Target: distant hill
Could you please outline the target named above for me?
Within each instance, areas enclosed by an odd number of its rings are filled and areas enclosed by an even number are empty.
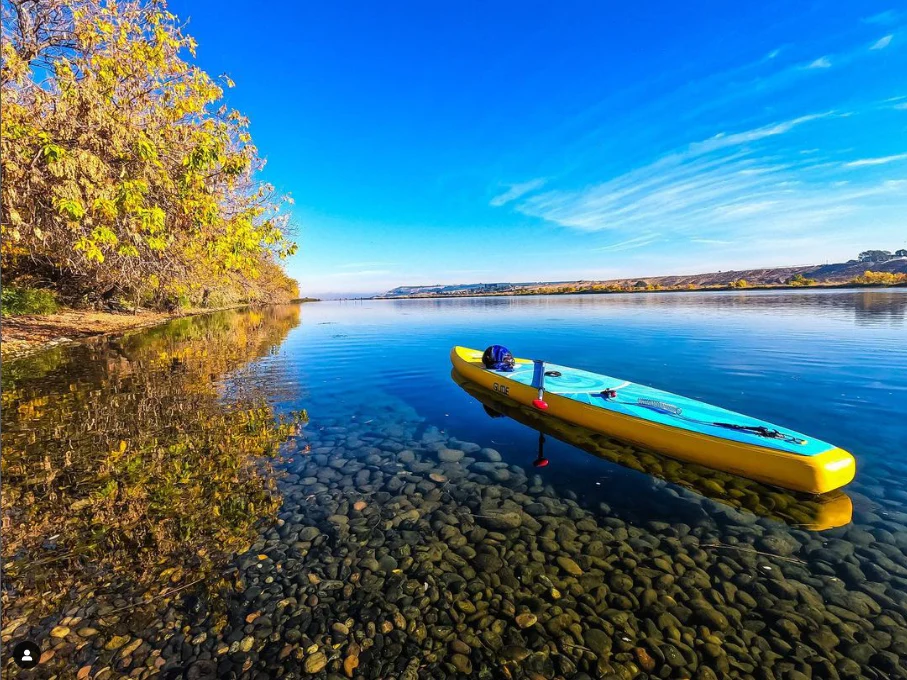
[[[485,294],[507,292],[512,290],[516,286],[534,285],[532,284],[497,283],[478,283],[472,284],[438,285],[432,286],[400,286],[385,293],[380,297],[395,297],[419,295],[443,295],[472,294]]]
[[[563,281],[559,282],[483,283],[419,286],[400,286],[375,297],[385,298],[468,296],[475,295],[495,295],[554,294],[572,292],[615,292],[620,290],[685,289],[707,289],[733,287],[761,287],[784,286],[793,278],[799,276],[813,281],[818,285],[846,284],[867,271],[907,274],[907,256],[880,262],[864,262],[853,260],[845,263],[795,266],[742,270],[730,270],[701,274],[633,277],[620,279]]]

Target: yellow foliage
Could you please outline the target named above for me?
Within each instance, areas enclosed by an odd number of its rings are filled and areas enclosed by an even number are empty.
[[[894,285],[903,283],[907,283],[907,274],[903,273],[881,272],[875,272],[867,270],[862,276],[856,277],[851,281],[852,283],[868,285]]]
[[[101,578],[106,585],[95,597],[108,602],[125,590],[140,593],[170,581],[175,587],[212,574],[236,551],[244,551],[253,539],[255,521],[274,514],[281,501],[265,464],[306,420],[304,410],[278,416],[271,405],[279,387],[255,384],[223,396],[221,381],[276,347],[299,322],[298,306],[273,306],[258,312],[223,312],[183,319],[122,338],[115,351],[101,344],[57,348],[4,367],[1,472],[4,485],[0,503],[4,520],[2,555],[5,587],[0,602],[6,617],[14,608],[37,623],[76,593],[95,592]],[[59,375],[78,374],[68,389],[60,390]],[[28,526],[28,531],[6,531],[9,526]],[[48,551],[47,544],[56,543],[59,549]]]
[[[816,280],[805,277],[802,274],[798,273],[787,279],[786,284],[796,287],[815,285],[816,284]]]
[[[184,34],[177,18],[158,0],[99,3],[89,0],[12,0],[3,4],[2,85],[2,246],[0,250],[5,280],[51,271],[78,295],[112,291],[151,303],[165,304],[181,285],[191,301],[284,299],[294,286],[276,263],[296,250],[289,236],[288,215],[279,211],[285,200],[255,176],[263,164],[247,130],[249,120],[222,104],[223,89],[201,69],[183,58],[182,51],[194,52],[195,42]],[[42,31],[30,30],[40,22]]]

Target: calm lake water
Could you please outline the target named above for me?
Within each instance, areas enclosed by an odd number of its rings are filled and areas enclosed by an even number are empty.
[[[405,678],[473,676],[487,678],[907,678],[907,289],[889,290],[660,294],[337,302],[214,314],[127,335],[59,349],[3,366],[3,640],[7,671],[26,677],[119,677],[328,677]],[[857,478],[842,492],[819,500],[669,460],[586,431],[556,425],[455,382],[447,354],[455,343],[479,348],[504,343],[518,356],[538,357],[659,387],[781,424],[836,444],[857,456]],[[8,650],[24,637],[40,643],[44,661],[33,671],[13,670]],[[548,467],[536,468],[542,429]]]

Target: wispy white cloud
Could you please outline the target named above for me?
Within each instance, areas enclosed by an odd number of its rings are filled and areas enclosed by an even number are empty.
[[[659,240],[659,234],[652,233],[642,235],[629,239],[594,249],[599,252],[614,252],[634,249],[643,247]]]
[[[844,167],[853,168],[860,167],[884,165],[895,162],[907,160],[907,153],[901,153],[903,154],[898,154],[881,157],[867,158],[857,160],[844,163]]]
[[[783,241],[806,258],[836,242],[858,243],[860,232],[897,233],[907,211],[907,185],[883,178],[904,168],[885,156],[887,164],[865,156],[903,151],[888,144],[868,152],[857,129],[884,123],[882,115],[895,116],[892,108],[907,109],[907,99],[881,100],[901,89],[872,82],[888,60],[903,56],[898,25],[837,34],[817,51],[802,53],[802,46],[780,46],[748,62],[728,60],[724,68],[698,75],[694,68],[680,84],[667,78],[654,99],[633,90],[622,100],[618,94],[580,113],[570,125],[561,126],[542,152],[550,151],[549,166],[538,171],[551,179],[544,187],[505,202],[516,211],[560,227],[594,234],[582,236],[595,254],[628,251],[621,261],[648,261],[662,252],[669,260],[696,251],[768,256],[766,262],[781,254],[772,250]],[[847,101],[850,111],[802,109],[812,101],[830,109],[836,101]],[[844,86],[863,71],[867,88]],[[668,149],[658,157],[640,157],[646,148]],[[668,135],[679,130],[671,146],[663,146]],[[746,121],[733,128],[724,127],[728,120]],[[633,110],[632,119],[617,112]],[[861,165],[882,167],[858,171]]]
[[[521,197],[528,193],[537,189],[544,185],[546,180],[540,178],[525,182],[511,185],[509,189],[503,193],[498,195],[491,199],[490,205],[496,207],[500,207]]]
[[[874,43],[870,48],[870,50],[880,50],[886,48],[891,42],[893,38],[893,34],[889,34],[881,38]]]
[[[899,103],[894,105],[893,108],[897,110],[907,110],[907,102],[902,102],[904,103]]]
[[[809,115],[749,130],[716,136],[688,146],[601,183],[575,190],[552,189],[518,200],[517,211],[561,226],[588,232],[608,230],[627,237],[595,250],[608,252],[641,248],[657,241],[721,245],[720,241],[748,242],[768,238],[813,238],[820,229],[872,214],[894,215],[894,207],[907,208],[907,180],[891,180],[853,185],[840,183],[833,170],[842,164],[808,156],[782,162],[775,139],[807,123],[837,115],[832,113]],[[852,161],[853,167],[902,160],[898,157]]]
[[[732,96],[707,103],[706,108],[714,108],[716,102],[727,102],[734,99],[755,98],[759,96],[765,96],[768,92],[793,87],[799,81],[832,68],[837,71],[843,67],[850,66],[870,57],[871,50],[866,50],[866,43],[852,45],[841,51],[821,56],[811,61],[792,64],[769,73],[759,75],[750,81],[736,82]],[[873,45],[883,43],[885,37]],[[874,50],[881,49],[884,44]]]
[[[806,115],[790,120],[768,125],[748,131],[732,134],[720,133],[705,141],[691,144],[687,152],[692,155],[698,155],[727,147],[736,146],[760,140],[765,138],[783,134],[802,124],[836,115],[845,115],[832,112]]]
[[[716,206],[714,210],[714,215],[718,218],[732,218],[747,217],[768,212],[774,207],[778,205],[779,200],[763,200],[759,201],[742,202]]]
[[[865,39],[840,41],[841,51],[828,53],[810,61],[797,58],[798,46],[783,44],[755,59],[728,61],[727,67],[681,79],[679,72],[667,72],[625,88],[609,92],[608,96],[555,126],[528,148],[536,150],[543,144],[548,144],[552,155],[559,158],[561,172],[574,172],[588,159],[612,145],[615,129],[622,124],[643,144],[656,142],[660,130],[671,126],[661,121],[700,123],[706,117],[740,120],[743,105],[748,115],[757,115],[756,111],[781,110],[792,100],[800,98],[802,88],[813,87],[816,77],[821,81],[845,67],[878,57],[879,53],[868,51]],[[634,126],[634,121],[653,120],[653,125]],[[632,120],[622,115],[624,111],[633,113]],[[517,168],[527,157],[514,161]],[[658,92],[658,97],[652,97],[651,92]]]

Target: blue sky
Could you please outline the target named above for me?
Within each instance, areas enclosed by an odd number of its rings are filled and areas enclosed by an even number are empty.
[[[695,272],[849,259],[864,248],[907,248],[907,8],[902,2],[838,1],[731,3],[708,0],[694,3],[514,2],[306,2],[250,6],[235,1],[181,0],[169,3],[198,41],[198,63],[212,74],[227,73],[236,83],[228,102],[251,118],[253,138],[268,162],[263,177],[294,197],[300,252],[287,265],[306,293],[379,291],[404,284],[585,279]]]

